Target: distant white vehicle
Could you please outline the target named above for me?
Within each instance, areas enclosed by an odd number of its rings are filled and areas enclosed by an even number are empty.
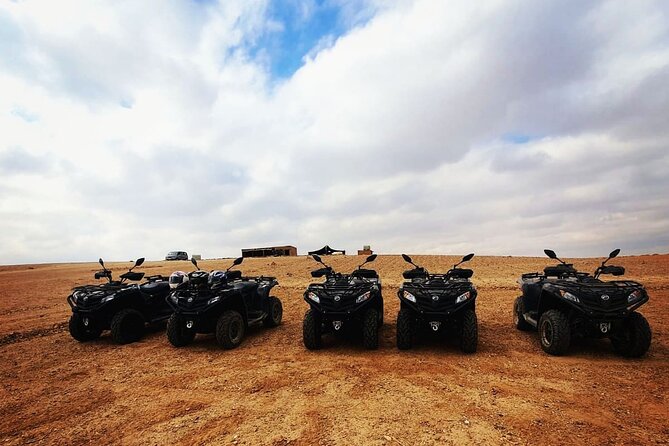
[[[188,256],[187,252],[183,251],[171,251],[166,255],[165,260],[188,260]]]

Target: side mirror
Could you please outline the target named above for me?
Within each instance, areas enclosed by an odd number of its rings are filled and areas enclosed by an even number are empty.
[[[402,254],[402,258],[407,262],[411,264],[413,264],[411,257],[405,254]]]
[[[320,263],[322,263],[321,257],[316,254],[313,254],[312,257],[314,260]]]
[[[145,258],[140,258],[136,260],[133,268],[136,267],[141,266],[144,262]]]
[[[233,265],[240,265],[243,261],[243,257],[239,257],[234,260]]]
[[[104,263],[102,258],[99,258],[99,264],[104,268],[105,268]]]
[[[191,261],[194,266],[199,269],[199,268],[198,264],[195,258],[191,258]]]
[[[620,249],[614,249],[609,255],[609,259],[611,259],[617,257],[620,252]]]
[[[545,249],[544,252],[549,258],[553,259],[557,259],[557,255],[556,254],[553,250],[547,249]]]
[[[373,261],[377,258],[377,254],[373,254],[369,256],[368,256],[365,263],[368,263]]]
[[[463,257],[461,263],[469,261],[474,257],[474,253],[471,253]]]

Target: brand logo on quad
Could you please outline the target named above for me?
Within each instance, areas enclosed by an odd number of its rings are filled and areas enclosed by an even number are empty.
[[[189,297],[187,301],[190,303],[194,300],[193,299],[192,297]]]
[[[433,301],[436,302],[439,300],[439,296],[435,295],[433,295],[432,298]]]
[[[601,300],[606,301],[608,301],[610,298],[610,296],[605,294],[603,295],[601,295]]]
[[[334,295],[334,300],[335,302],[339,302],[341,300],[341,296],[337,295],[335,297]]]

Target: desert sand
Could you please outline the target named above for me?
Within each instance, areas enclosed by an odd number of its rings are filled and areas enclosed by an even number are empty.
[[[395,347],[395,322],[399,302],[396,294],[406,265],[399,256],[381,255],[373,265],[382,277],[386,324],[382,327],[379,351],[367,351],[357,342],[326,338],[323,351],[307,352],[302,343],[302,317],[308,306],[301,297],[316,263],[307,257],[252,259],[240,266],[246,275],[275,275],[281,285],[274,290],[284,305],[284,322],[275,329],[252,329],[240,348],[228,352],[218,347],[213,337],[199,335],[191,346],[177,350],[168,343],[164,331],[154,330],[138,343],[122,346],[113,344],[107,331],[99,340],[81,344],[71,338],[66,328],[70,310],[65,298],[73,286],[92,282],[96,263],[0,266],[0,444],[109,444],[368,445],[489,444],[669,444],[669,255],[621,257],[612,262],[627,267],[627,278],[643,282],[652,297],[640,310],[650,322],[654,335],[648,355],[634,360],[617,357],[607,339],[578,342],[567,357],[550,357],[542,351],[536,334],[517,331],[512,324],[512,302],[519,294],[517,279],[522,272],[538,271],[551,262],[548,258],[476,257],[467,265],[475,270],[473,280],[478,288],[479,352],[464,356],[453,341],[434,338],[405,353]],[[192,269],[188,262],[147,262],[140,270],[153,274]],[[446,270],[457,258],[416,255],[413,259],[433,271]],[[361,256],[328,257],[336,269],[349,270],[362,261]],[[599,259],[571,259],[579,269],[593,270]],[[228,267],[230,260],[201,261],[204,269]],[[130,263],[108,264],[117,274]]]

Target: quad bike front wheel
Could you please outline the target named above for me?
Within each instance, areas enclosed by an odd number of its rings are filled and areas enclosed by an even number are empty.
[[[281,323],[283,311],[281,301],[277,298],[270,295],[268,305],[268,314],[263,322],[266,327],[276,327]]]
[[[322,325],[320,316],[313,310],[309,309],[305,314],[303,322],[303,342],[306,348],[310,350],[316,350],[321,347]]]
[[[363,337],[363,344],[366,349],[377,349],[378,347],[379,318],[378,310],[373,308],[366,310],[363,319],[362,333]]]
[[[415,334],[415,319],[411,311],[403,307],[398,313],[397,319],[396,340],[398,349],[403,350],[407,350],[412,348]]]
[[[649,324],[644,316],[636,312],[632,312],[625,321],[623,329],[617,334],[611,337],[611,341],[616,352],[623,356],[632,358],[641,357],[647,352],[650,346],[652,334]]]
[[[167,323],[167,337],[169,342],[175,347],[182,347],[188,345],[194,340],[196,333],[192,328],[188,329],[186,319],[182,316],[174,312],[170,317]]]
[[[525,310],[523,301],[522,296],[518,296],[514,302],[513,315],[513,319],[515,327],[519,330],[524,331],[531,331],[534,327],[525,320],[524,315]]]
[[[84,319],[81,315],[77,313],[73,313],[69,320],[69,331],[72,337],[76,340],[80,342],[84,342],[96,339],[101,335],[102,330],[94,328],[90,325],[85,324]]]
[[[473,309],[466,309],[462,314],[460,322],[460,347],[462,352],[467,353],[472,353],[476,352],[478,344],[478,328],[477,315]]]
[[[137,310],[127,308],[121,310],[113,316],[111,323],[111,332],[114,342],[121,344],[126,344],[138,341],[144,335],[145,323],[143,315]]]
[[[541,316],[539,322],[539,335],[542,348],[546,353],[557,356],[564,355],[570,346],[571,336],[569,321],[566,315],[560,311],[554,309],[544,312]]]
[[[221,346],[226,349],[232,349],[238,347],[241,343],[245,334],[245,328],[244,320],[241,314],[234,310],[228,310],[221,315],[217,323],[216,330],[216,339]]]

